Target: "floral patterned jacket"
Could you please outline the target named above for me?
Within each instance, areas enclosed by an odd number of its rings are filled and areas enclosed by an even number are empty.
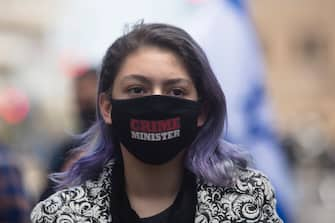
[[[267,178],[261,173],[255,170],[249,169],[241,170],[234,186],[228,187],[222,187],[209,184],[202,184],[198,180],[197,191],[197,195],[198,203],[196,208],[195,223],[209,223],[252,222],[283,222],[278,216],[275,207],[276,202],[273,189]],[[87,181],[85,184],[60,191],[54,194],[47,199],[37,204],[31,214],[31,219],[33,223],[46,223],[50,222],[61,223],[85,222],[109,223],[113,222],[110,211],[110,198],[109,193],[111,185],[111,175],[113,162],[108,162],[98,180],[94,181]]]

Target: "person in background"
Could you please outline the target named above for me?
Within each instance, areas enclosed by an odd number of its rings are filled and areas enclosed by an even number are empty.
[[[74,79],[74,88],[75,104],[77,108],[77,112],[79,121],[78,126],[80,132],[86,131],[96,120],[96,102],[97,80],[97,68],[93,67],[88,67],[90,68],[83,69],[77,72]]]
[[[80,70],[76,72],[73,85],[74,93],[75,106],[76,108],[78,132],[82,132],[87,130],[95,121],[96,104],[96,100],[97,70],[95,67],[88,67]],[[80,139],[76,138],[69,137],[55,147],[55,153],[51,157],[51,162],[49,168],[49,173],[60,172],[67,170],[75,160],[76,160],[80,157],[80,153],[76,153],[75,150],[72,154],[71,150],[80,146]],[[54,184],[49,178],[47,185],[45,189],[42,193],[39,200],[43,200],[55,192]]]
[[[29,222],[29,218],[30,204],[29,200],[25,192],[23,183],[21,173],[15,162],[14,157],[6,147],[0,143],[0,223],[25,223]]]

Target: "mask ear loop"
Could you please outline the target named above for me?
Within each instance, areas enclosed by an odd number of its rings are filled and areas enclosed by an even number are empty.
[[[121,153],[120,141],[118,138],[118,137],[117,133],[113,130],[112,125],[113,124],[108,124],[107,126],[108,130],[111,134],[111,137],[110,135],[113,145],[114,149],[113,153],[116,163],[122,164],[123,162],[122,154]],[[111,88],[110,88],[106,90],[105,93],[107,97],[110,102],[113,100],[111,91],[112,92]],[[109,114],[112,116],[112,112]],[[112,119],[112,117],[110,118]]]
[[[106,90],[105,93],[107,96],[107,97],[110,101],[113,100],[112,95],[112,89],[110,88]]]
[[[204,98],[200,97],[198,100],[199,105],[200,103],[200,108],[199,115],[203,115],[205,116],[205,120],[203,124],[200,126],[198,126],[199,131],[202,127],[206,125],[207,121],[210,111],[209,107],[208,106],[208,101],[205,101]]]
[[[112,127],[112,124],[108,124],[106,127],[108,132],[110,133],[110,139],[113,145],[113,155],[116,162],[117,163],[122,163],[123,161],[121,151],[120,142],[119,138],[117,134]]]

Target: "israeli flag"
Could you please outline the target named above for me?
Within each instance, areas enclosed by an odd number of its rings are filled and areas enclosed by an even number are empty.
[[[292,222],[294,217],[295,197],[291,173],[285,154],[278,144],[273,126],[273,121],[271,107],[267,98],[265,88],[265,73],[262,55],[260,49],[259,43],[256,36],[246,8],[245,2],[237,0],[208,0],[192,19],[188,28],[191,33],[204,49],[208,57],[212,67],[219,80],[227,99],[228,115],[228,131],[223,137],[236,144],[240,144],[249,149],[255,163],[256,167],[266,174],[274,185],[277,197],[277,210],[284,222]]]

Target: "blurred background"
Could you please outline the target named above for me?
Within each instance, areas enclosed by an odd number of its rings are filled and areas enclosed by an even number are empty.
[[[98,68],[107,47],[130,26],[142,19],[146,22],[162,22],[180,26],[190,33],[203,47],[227,97],[228,105],[228,127],[224,137],[249,149],[254,157],[255,166],[265,172],[274,184],[278,197],[278,212],[286,222],[331,222],[335,217],[335,126],[335,28],[335,0],[279,0],[177,0],[163,1],[147,0],[137,1],[95,0],[0,0],[0,144],[6,145],[22,174],[22,185],[32,206],[38,201],[47,184],[47,173],[54,169],[54,161],[59,159],[59,146],[72,134],[78,133],[87,127],[87,104],[94,103],[94,89],[88,84],[77,85],[78,78],[94,68]]]

